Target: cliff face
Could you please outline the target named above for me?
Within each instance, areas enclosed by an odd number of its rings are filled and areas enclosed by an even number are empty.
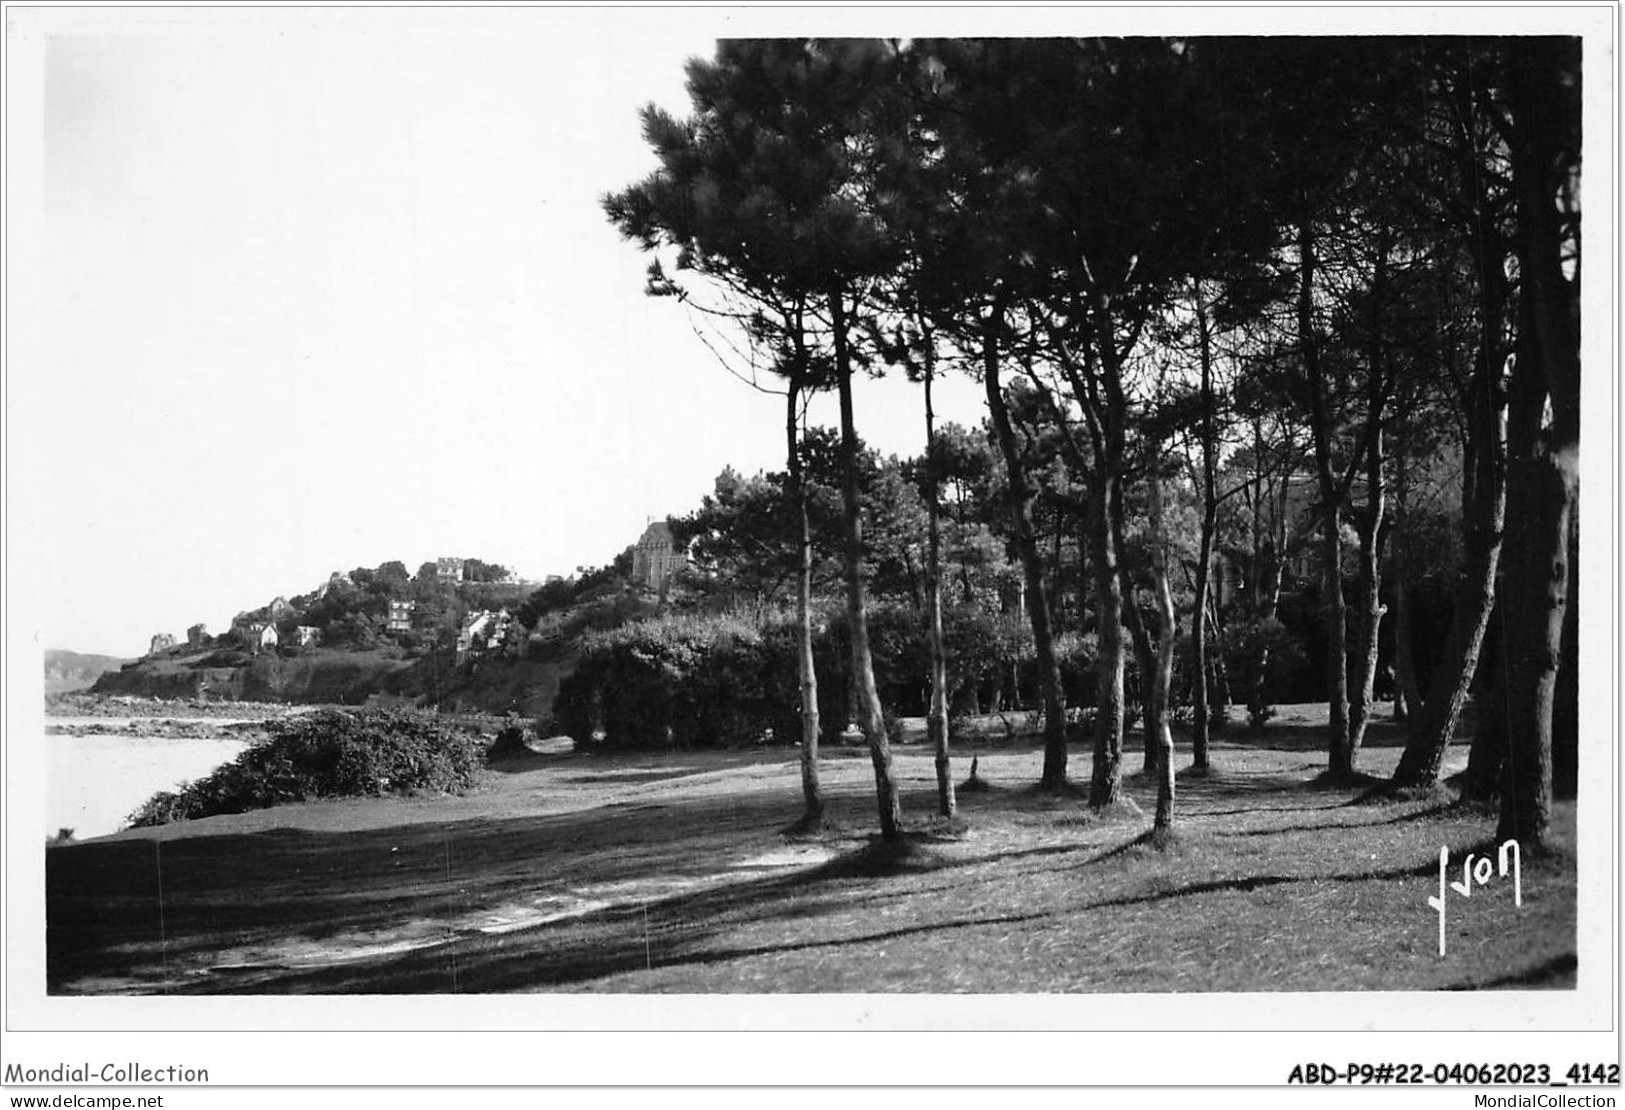
[[[150,657],[101,677],[93,692],[177,699],[243,700],[298,703],[361,704],[396,672],[413,666],[410,662],[364,653],[314,652],[286,658],[270,654],[243,658],[239,663],[224,652],[205,655]]]
[[[430,658],[404,659],[381,652],[351,652],[315,650],[288,656],[265,654],[252,657],[220,652],[201,655],[164,655],[146,658],[101,676],[92,692],[168,699],[276,702],[295,704],[364,704],[373,696],[460,711],[502,713],[510,710],[532,717],[548,715],[561,675],[570,668],[568,659],[519,660],[492,658],[456,667]]]

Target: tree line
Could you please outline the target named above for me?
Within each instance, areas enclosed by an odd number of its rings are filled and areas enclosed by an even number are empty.
[[[924,552],[915,567],[933,676],[927,725],[937,755],[940,812],[953,814],[942,610],[954,533],[950,439],[936,422],[931,389],[944,373],[969,373],[982,382],[1000,477],[1000,533],[1018,568],[1044,720],[1043,788],[1068,784],[1067,713],[1057,638],[1087,625],[1096,640],[1089,805],[1105,810],[1121,800],[1129,657],[1138,660],[1159,830],[1173,823],[1175,773],[1169,717],[1180,628],[1188,631],[1193,766],[1206,769],[1224,626],[1214,592],[1240,587],[1255,630],[1271,628],[1290,569],[1312,559],[1321,576],[1328,779],[1356,784],[1387,630],[1410,733],[1391,788],[1431,788],[1476,681],[1480,725],[1468,778],[1501,798],[1498,836],[1538,845],[1550,818],[1557,725],[1576,532],[1579,372],[1579,40],[1530,38],[729,40],[688,65],[689,116],[645,108],[641,121],[659,168],[603,201],[609,220],[651,256],[647,291],[679,300],[782,389],[786,464],[778,492],[792,555],[756,568],[795,582],[805,821],[819,821],[817,678],[812,639],[820,521],[834,518],[856,718],[870,748],[882,836],[900,836],[901,811],[874,668],[868,612],[876,567],[864,534],[863,452],[851,390],[855,374],[902,372],[922,386]],[[1431,570],[1450,599],[1442,631],[1418,658],[1414,582]],[[1081,613],[1046,550],[1045,515],[1068,520]],[[833,436],[806,429],[807,398],[834,391],[841,423]],[[839,497],[821,501],[808,475],[821,467]],[[1441,531],[1427,506],[1442,496],[1454,519]]]

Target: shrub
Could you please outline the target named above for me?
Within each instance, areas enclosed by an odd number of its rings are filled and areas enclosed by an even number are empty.
[[[460,791],[472,785],[484,759],[484,744],[476,735],[451,728],[434,714],[397,710],[324,710],[272,722],[269,737],[206,777],[173,792],[159,792],[128,818],[131,827],[143,827],[312,799]]]
[[[616,747],[693,746],[755,742],[769,726],[777,730],[788,713],[793,715],[797,687],[792,643],[771,624],[765,632],[742,620],[730,616],[682,615],[641,621],[584,637],[581,658],[574,672],[560,684],[553,712],[562,729],[584,747],[601,728],[604,742]]]
[[[796,624],[792,614],[774,614],[758,620],[729,615],[689,613],[641,620],[581,636],[577,667],[561,680],[552,708],[552,726],[573,738],[578,746],[649,747],[756,743],[769,728],[777,741],[789,743],[800,736]],[[944,640],[952,710],[962,718],[971,705],[1037,703],[1036,662],[1028,623],[1016,614],[989,614],[972,607],[951,607],[944,611]],[[930,680],[925,614],[906,605],[876,604],[868,612],[875,679],[886,719],[922,716],[927,710]],[[851,680],[848,624],[842,607],[831,606],[814,615],[814,655],[823,739],[837,744],[850,719]],[[1068,634],[1056,644],[1069,705],[1094,704],[1096,647],[1093,635]],[[1138,670],[1132,648],[1124,647],[1130,721],[1137,713]]]
[[[517,718],[511,718],[499,732],[484,756],[489,761],[526,757],[534,753],[530,746],[537,738],[533,729]]]
[[[992,701],[997,690],[1014,702],[1036,689],[1030,632],[1020,618],[984,612],[974,607],[946,607],[943,614],[944,651],[950,690],[949,705],[963,707],[970,702]],[[873,664],[878,691],[886,712],[898,716],[923,716],[929,709],[930,677],[927,615],[907,605],[875,604],[868,613]],[[827,735],[836,735],[847,725],[850,676],[849,631],[844,608],[827,613],[815,638],[815,653],[820,685],[821,714]]]
[[[1093,707],[1097,701],[1098,687],[1095,669],[1098,657],[1098,640],[1094,633],[1063,632],[1056,637],[1055,646],[1057,660],[1067,704],[1078,707]]]
[[[1275,714],[1271,706],[1283,686],[1289,685],[1291,675],[1304,666],[1306,659],[1301,643],[1280,621],[1272,618],[1267,620],[1234,622],[1227,631],[1226,642],[1228,671],[1232,685],[1246,692],[1250,722],[1255,729],[1260,728]],[[1259,663],[1266,649],[1270,653],[1267,669],[1261,673]]]

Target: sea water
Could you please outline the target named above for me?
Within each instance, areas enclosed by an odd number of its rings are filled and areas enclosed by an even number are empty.
[[[249,747],[246,741],[155,736],[147,737],[90,734],[82,736],[46,736],[46,826],[42,836],[53,837],[62,829],[71,829],[76,839],[105,835],[123,828],[129,815],[156,792],[176,789],[181,783],[202,778]]]

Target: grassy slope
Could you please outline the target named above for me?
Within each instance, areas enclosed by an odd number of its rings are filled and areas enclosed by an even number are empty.
[[[1079,799],[1032,794],[1041,756],[1030,748],[981,749],[981,776],[997,788],[960,796],[968,831],[955,837],[929,831],[933,767],[927,753],[911,746],[897,756],[914,837],[903,853],[876,848],[869,762],[854,751],[833,751],[823,767],[835,828],[813,840],[789,841],[779,832],[799,811],[797,770],[786,752],[679,754],[614,759],[556,753],[502,766],[470,797],[314,804],[215,819],[48,850],[48,979],[54,992],[398,992],[579,991],[1004,992],[1378,990],[1574,985],[1575,883],[1572,849],[1524,867],[1522,910],[1501,883],[1449,904],[1449,955],[1437,957],[1436,919],[1424,900],[1436,890],[1439,846],[1458,861],[1493,834],[1492,817],[1431,801],[1353,805],[1354,793],[1311,786],[1325,759],[1304,723],[1282,722],[1261,746],[1219,745],[1212,778],[1180,780],[1181,838],[1165,853],[1143,844],[1147,818],[1091,819]],[[1390,745],[1362,753],[1367,770],[1387,770],[1399,753]],[[1558,841],[1573,845],[1573,805],[1559,806]],[[162,844],[163,937],[157,910],[159,840]],[[1149,811],[1150,791],[1131,780],[1130,793]],[[1074,776],[1087,776],[1087,753],[1075,751]]]

